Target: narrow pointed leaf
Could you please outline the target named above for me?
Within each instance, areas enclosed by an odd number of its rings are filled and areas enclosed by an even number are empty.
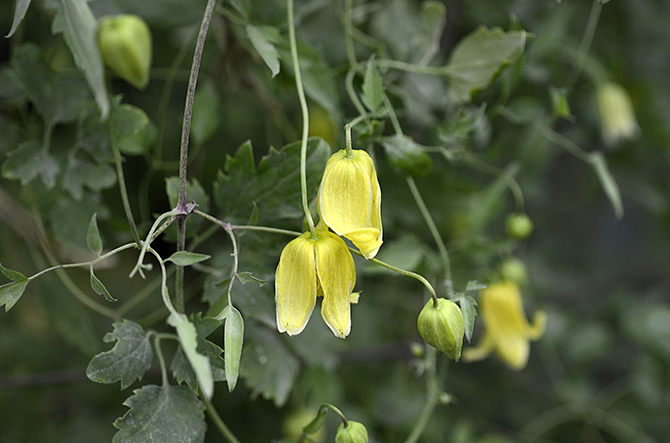
[[[244,333],[244,324],[243,319],[240,313],[235,307],[228,305],[223,311],[227,311],[225,315],[224,340],[225,366],[226,378],[229,390],[232,391],[235,387],[238,379],[240,362],[242,352]]]
[[[247,34],[252,44],[272,73],[272,77],[276,76],[280,70],[279,55],[277,50],[273,43],[277,42],[280,38],[279,31],[277,28],[269,26],[260,26],[247,25],[246,28]]]
[[[259,286],[262,286],[267,283],[267,280],[264,280],[254,276],[252,273],[248,272],[242,272],[236,274],[237,277],[243,285],[251,282],[259,284]]]
[[[372,58],[368,63],[366,70],[362,87],[363,94],[362,97],[364,103],[371,111],[375,112],[383,102],[383,88],[382,79]]]
[[[477,314],[475,306],[477,306],[477,302],[473,298],[462,293],[457,293],[453,300],[454,301],[459,303],[463,317],[465,329],[465,334],[468,341],[470,341],[474,330],[475,318]]]
[[[164,261],[170,261],[179,266],[187,266],[204,261],[210,258],[210,255],[196,253],[185,251],[180,251],[175,253]]]
[[[0,307],[5,304],[5,312],[9,311],[19,299],[22,295],[29,281],[25,280],[26,281],[22,281],[10,283],[0,286]]]
[[[28,280],[23,274],[17,271],[11,270],[6,268],[0,264],[0,272],[6,277],[14,282],[23,282]]]
[[[94,213],[90,221],[87,234],[87,245],[90,250],[98,255],[101,253],[103,247],[102,240],[100,236],[97,224],[97,213]]]
[[[594,169],[608,198],[613,206],[615,212],[615,216],[619,219],[623,216],[624,210],[618,185],[615,180],[608,167],[607,162],[602,152],[595,152],[590,155],[590,162]]]
[[[104,297],[106,301],[110,302],[114,302],[119,301],[112,296],[107,289],[104,285],[95,275],[91,266],[90,271],[90,284],[95,293]]]
[[[5,37],[10,38],[15,32],[19,25],[23,19],[31,2],[30,0],[18,0],[16,1],[14,17],[13,21],[12,26],[9,32]]]

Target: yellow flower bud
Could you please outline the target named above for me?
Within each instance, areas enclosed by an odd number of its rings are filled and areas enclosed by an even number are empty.
[[[369,439],[367,431],[365,427],[362,423],[356,422],[349,420],[346,428],[343,423],[338,427],[335,439],[335,443],[367,443]]]
[[[105,17],[99,20],[98,42],[104,62],[110,68],[119,76],[139,89],[143,89],[148,82],[152,56],[152,42],[150,30],[146,22],[137,16],[128,14],[114,17]]]
[[[426,343],[440,350],[453,360],[458,361],[461,355],[464,332],[464,321],[461,310],[457,304],[450,300],[439,298],[437,307],[435,307],[432,298],[428,301],[420,313],[417,322],[419,333]]]
[[[281,254],[275,277],[275,292],[277,325],[279,332],[286,332],[290,335],[296,335],[303,331],[315,306],[317,295],[323,296],[321,311],[323,319],[336,336],[344,338],[349,334],[351,326],[350,306],[352,302],[352,291],[355,285],[356,273],[352,256],[343,240],[339,237],[326,229],[317,228],[315,238],[308,231],[288,243]]]
[[[331,156],[326,165],[318,195],[320,216],[324,223],[337,234],[345,237],[351,241],[358,247],[365,258],[370,259],[376,255],[382,243],[381,200],[381,193],[373,160],[364,150],[340,150]]]
[[[473,361],[485,358],[493,351],[510,367],[515,370],[523,369],[527,365],[530,345],[529,341],[538,339],[543,335],[546,323],[546,314],[541,311],[537,311],[532,325],[528,323],[524,314],[520,292],[516,283],[509,281],[504,281],[492,285],[481,291],[479,300],[480,314],[485,326],[484,336],[478,346],[464,350],[463,357],[465,361]]]
[[[614,145],[622,139],[632,139],[639,133],[639,127],[636,120],[633,107],[629,96],[627,92],[619,83],[609,82],[598,87],[597,92],[597,101],[602,127],[603,139],[609,145]]]

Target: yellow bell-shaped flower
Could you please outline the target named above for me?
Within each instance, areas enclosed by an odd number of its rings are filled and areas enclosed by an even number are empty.
[[[621,84],[611,82],[607,82],[598,87],[596,95],[598,108],[602,126],[602,133],[604,141],[609,145],[616,145],[621,139],[634,139],[638,134],[640,130],[636,119],[632,102],[628,93]]]
[[[336,336],[344,338],[349,334],[351,326],[350,303],[357,302],[357,294],[352,294],[356,279],[355,265],[350,252],[342,239],[326,229],[317,228],[315,237],[308,231],[288,243],[281,254],[275,277],[275,292],[277,325],[279,332],[286,332],[290,335],[296,335],[303,331],[316,304],[317,295],[323,296],[321,311],[323,319]]]
[[[339,151],[332,155],[328,161],[325,168],[318,194],[320,216],[324,223],[337,234],[350,240],[361,252],[366,259],[373,258],[377,253],[382,243],[381,200],[381,192],[373,160],[366,151],[349,149]]]
[[[464,361],[473,361],[480,360],[486,357],[493,351],[510,367],[515,370],[523,369],[527,364],[529,355],[530,341],[539,339],[544,332],[546,321],[546,314],[540,310],[534,315],[533,325],[529,324],[524,314],[520,292],[516,282],[504,281],[492,285],[481,291],[479,300],[480,314],[485,327],[484,337],[476,347],[464,350],[462,357]]]

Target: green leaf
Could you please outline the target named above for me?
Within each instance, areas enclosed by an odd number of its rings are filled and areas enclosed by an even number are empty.
[[[471,208],[468,215],[468,225],[472,234],[477,234],[481,232],[488,223],[490,223],[505,203],[505,195],[509,190],[505,175],[501,175],[487,188],[479,193],[472,199]],[[513,163],[505,169],[505,174],[514,176],[518,170],[519,166],[517,163]]]
[[[473,298],[462,293],[456,293],[456,295],[453,299],[454,302],[459,302],[464,321],[466,339],[470,342],[473,333],[475,321],[475,318],[477,314],[475,306],[477,306],[477,302]]]
[[[251,282],[259,284],[259,286],[262,286],[267,283],[267,280],[261,279],[257,277],[255,277],[252,273],[248,272],[241,272],[236,274],[236,276],[240,281],[243,285],[244,285]]]
[[[109,218],[109,209],[102,205],[102,195],[89,192],[85,192],[80,202],[69,198],[60,198],[49,211],[48,215],[53,235],[61,242],[68,243],[84,250],[87,250],[87,232],[90,220],[94,212],[97,213],[97,218],[103,220]]]
[[[608,167],[606,159],[602,152],[594,152],[589,154],[589,161],[595,170],[603,188],[615,211],[615,216],[619,219],[623,216],[624,210],[618,185],[615,180]]]
[[[91,265],[90,270],[90,284],[95,293],[104,297],[106,301],[110,302],[114,302],[119,301],[111,296],[109,292],[99,279],[95,275],[93,271],[93,267]]]
[[[133,395],[125,401],[124,405],[130,408],[123,417],[118,418],[113,424],[119,430],[111,442],[118,443],[174,442],[187,443],[199,443],[204,441],[206,429],[206,425],[204,417],[204,406],[191,389],[185,386],[176,386],[166,385],[160,386],[148,385],[134,391]]]
[[[88,229],[87,234],[87,245],[89,249],[99,255],[103,249],[103,245],[102,240],[100,236],[97,224],[97,213],[94,213],[90,220]]]
[[[97,22],[90,9],[87,0],[61,0],[63,5],[63,11],[65,19],[65,26],[63,34],[66,42],[72,53],[78,66],[83,72],[98,105],[102,119],[106,120],[110,111],[110,105],[105,82],[103,61],[97,43]]]
[[[193,140],[196,145],[201,145],[211,137],[219,127],[221,100],[220,95],[214,84],[211,80],[206,80],[198,84],[194,99],[190,134]]]
[[[538,118],[543,116],[545,113],[545,109],[542,103],[538,98],[530,96],[523,96],[515,98],[502,108],[502,115],[510,122],[514,124],[523,125],[530,124]]]
[[[362,87],[363,96],[362,97],[364,104],[373,112],[377,111],[383,100],[383,92],[384,94],[382,79],[372,58],[368,62]]]
[[[431,45],[432,52],[437,53],[439,49],[440,38],[443,32],[446,22],[447,9],[443,2],[429,0],[421,3],[421,19],[424,31]]]
[[[515,61],[523,54],[527,35],[524,31],[514,31],[505,33],[501,28],[488,29],[482,26],[461,40],[455,47],[449,62],[445,67],[445,74],[450,78],[450,91],[452,99],[457,103],[470,101],[473,93],[484,88],[490,84],[503,67]]]
[[[225,368],[226,378],[229,390],[232,391],[236,385],[239,373],[240,361],[242,353],[244,334],[244,322],[240,313],[235,307],[228,305],[224,310],[222,314],[225,319],[224,336]]]
[[[425,150],[422,146],[414,142],[411,138],[404,135],[395,135],[393,136],[384,138],[382,144],[388,156],[389,162],[396,168],[408,174],[413,177],[419,178],[428,174],[432,167],[432,160]]]
[[[174,253],[168,258],[164,261],[170,261],[179,266],[187,266],[204,261],[210,258],[211,256],[204,254],[195,253],[186,251],[180,251]]]
[[[30,183],[39,176],[47,189],[52,189],[56,183],[56,178],[60,170],[57,160],[42,148],[38,141],[30,140],[23,143],[16,149],[7,154],[7,159],[2,165],[2,176],[8,179],[20,181],[22,185],[26,185]]]
[[[273,400],[276,406],[280,407],[285,404],[291,391],[298,372],[298,361],[287,349],[277,332],[251,322],[246,329],[246,342],[245,351],[242,356],[240,371],[242,376],[245,380],[246,385],[253,390],[254,394],[261,394],[264,398]]]
[[[205,338],[221,326],[221,321],[208,317],[202,318],[200,313],[190,318],[196,329],[198,346],[197,351],[207,357],[210,363],[214,382],[222,381],[226,379],[225,370],[225,364],[222,355],[224,349]],[[196,390],[198,384],[197,377],[182,348],[180,347],[175,354],[170,366],[176,381],[180,383],[186,382],[192,389]]]
[[[14,282],[24,282],[28,280],[23,274],[17,271],[12,270],[5,268],[1,263],[0,265],[0,272],[6,277],[10,280]]]
[[[25,15],[30,4],[30,0],[18,0],[16,1],[14,17],[13,21],[12,26],[9,32],[5,37],[10,38],[15,32],[21,22],[25,16]]]
[[[91,381],[109,384],[121,381],[121,389],[125,389],[135,381],[142,379],[146,371],[150,368],[153,357],[153,352],[149,336],[140,325],[125,319],[120,322],[113,323],[113,331],[104,336],[103,341],[106,343],[117,342],[112,349],[95,355],[90,361],[86,370],[86,375]]]
[[[156,130],[146,113],[141,109],[131,105],[126,104],[122,104],[113,108],[111,118],[113,123],[115,142],[120,152],[129,155],[141,155],[146,153],[155,140],[156,134]]]
[[[270,147],[270,153],[262,158],[257,170],[254,163],[254,156],[251,142],[246,142],[238,148],[234,157],[228,157],[225,166],[225,174],[220,171],[213,187],[214,197],[224,217],[245,222],[249,219],[255,203],[258,208],[258,223],[267,223],[280,219],[292,219],[302,217],[300,181],[300,141],[284,146],[280,151]],[[307,160],[308,198],[315,196],[325,165],[331,151],[329,145],[320,138],[309,138],[307,152]]]
[[[465,292],[476,291],[487,288],[487,285],[480,283],[479,282],[475,280],[470,280],[472,281],[468,281],[466,287]]]
[[[116,183],[116,173],[110,165],[105,163],[95,164],[87,160],[80,159],[78,155],[70,158],[67,166],[62,175],[62,187],[69,192],[73,199],[80,201],[84,193],[84,187],[96,192],[113,187]]]
[[[197,332],[195,327],[184,314],[173,312],[168,318],[167,322],[176,329],[183,350],[196,375],[202,393],[208,398],[212,397],[214,388],[214,384],[212,371],[208,357],[202,354],[197,351]]]
[[[19,299],[22,296],[29,281],[27,279],[24,281],[17,281],[0,286],[0,307],[4,305],[5,307],[5,312],[9,311]]]
[[[459,109],[458,113],[451,119],[444,129],[440,128],[439,139],[448,144],[455,144],[467,140],[485,115],[486,103],[484,103],[477,108],[465,106]]]
[[[279,29],[271,26],[255,26],[248,24],[246,27],[247,36],[248,36],[252,44],[272,73],[272,77],[274,77],[278,74],[280,70],[279,55],[277,50],[273,43],[277,43],[280,39]]]

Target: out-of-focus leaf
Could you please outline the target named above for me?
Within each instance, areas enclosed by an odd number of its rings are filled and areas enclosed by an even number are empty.
[[[412,140],[411,138],[404,135],[394,135],[385,138],[382,144],[388,156],[390,163],[396,168],[404,172],[413,177],[419,178],[428,174],[432,167],[432,159],[422,146]]]
[[[404,235],[397,239],[384,244],[376,257],[382,261],[404,270],[415,271],[425,256],[425,251],[423,246],[419,240],[413,235]],[[388,274],[394,272],[367,260],[362,268],[366,274],[380,274],[384,273]]]
[[[447,12],[444,2],[428,0],[421,3],[421,17],[424,31],[428,42],[430,42],[432,52],[436,53],[439,49],[439,40],[443,31]]]
[[[183,350],[195,373],[201,390],[204,395],[209,399],[213,395],[214,385],[212,370],[210,364],[209,358],[197,351],[197,332],[195,327],[188,319],[186,315],[174,312],[168,318],[168,323],[176,329]]]
[[[204,407],[193,390],[185,386],[157,385],[148,385],[134,391],[133,395],[125,401],[124,405],[130,408],[125,415],[117,419],[113,424],[119,430],[111,442],[116,443],[174,442],[189,443],[199,443],[205,440],[206,424],[204,418]]]
[[[244,285],[251,282],[256,283],[261,286],[262,286],[268,281],[266,280],[255,277],[252,273],[248,272],[240,272],[242,273],[237,273],[236,276],[240,281],[243,285]]]
[[[271,26],[256,26],[249,24],[246,27],[247,34],[252,44],[272,73],[272,77],[276,76],[280,70],[279,55],[274,43],[277,43],[280,39],[279,29]]]
[[[364,103],[371,111],[375,112],[382,103],[383,99],[383,92],[384,94],[382,79],[372,58],[368,62],[362,87],[363,96],[362,97]]]
[[[95,293],[104,297],[106,301],[110,302],[114,302],[119,301],[112,296],[104,285],[95,275],[93,271],[93,267],[91,265],[90,270],[90,284]]]
[[[241,375],[245,380],[246,385],[256,394],[261,394],[265,398],[274,402],[277,407],[284,405],[289,395],[298,372],[298,361],[286,348],[280,337],[276,332],[248,321],[246,330],[245,351],[242,356],[240,371]]]
[[[92,358],[86,370],[87,377],[94,382],[109,383],[121,382],[121,389],[125,389],[136,380],[141,380],[145,373],[150,367],[153,357],[153,352],[149,336],[140,325],[129,320],[125,319],[113,324],[113,331],[106,334],[102,340],[107,343],[117,341],[112,349],[98,354]]]
[[[87,244],[89,249],[99,255],[103,248],[103,244],[100,236],[98,227],[97,222],[97,213],[94,213],[90,220],[88,229],[87,234]]]
[[[126,104],[122,104],[113,108],[111,118],[113,123],[115,142],[120,152],[129,155],[142,155],[148,150],[154,141],[156,134],[156,130],[146,113],[141,109],[131,105]]]
[[[289,144],[278,150],[271,148],[269,154],[262,158],[256,170],[251,142],[245,142],[236,152],[234,157],[228,157],[225,167],[225,173],[220,172],[214,184],[214,197],[224,217],[246,222],[251,214],[254,202],[258,207],[258,223],[267,223],[274,220],[300,217],[302,213],[299,175],[300,153],[300,142]],[[309,138],[307,152],[307,162],[308,196],[315,196],[326,161],[330,155],[330,147],[321,138]]]
[[[589,159],[599,179],[604,190],[614,209],[616,217],[620,219],[623,215],[624,211],[619,188],[613,176],[609,170],[606,159],[602,152],[594,152],[589,155]]]
[[[23,294],[27,285],[30,281],[26,280],[24,281],[18,281],[10,283],[0,286],[0,307],[4,305],[6,312],[10,310]]]
[[[86,192],[80,202],[67,198],[59,199],[49,211],[49,218],[51,230],[54,235],[59,241],[73,245],[85,250],[87,250],[87,234],[89,222],[93,214],[96,213],[99,220],[106,220],[109,216],[109,209],[101,204],[101,195]]]
[[[470,296],[466,295],[463,293],[456,293],[453,299],[454,302],[458,302],[460,306],[464,321],[466,339],[470,342],[474,330],[475,318],[477,314],[475,306],[477,306],[477,302]]]
[[[470,280],[472,281],[468,281],[466,287],[465,292],[476,291],[487,288],[487,285],[480,283],[479,282],[475,280]]]
[[[187,266],[204,261],[210,258],[210,255],[196,253],[185,251],[178,251],[173,254],[168,258],[164,261],[170,261],[179,266]]]
[[[31,2],[30,0],[16,0],[14,17],[13,21],[12,26],[9,32],[5,37],[10,38],[15,32],[21,22],[25,16],[26,13]]]
[[[65,23],[63,35],[79,67],[83,72],[98,105],[102,119],[106,121],[110,110],[110,104],[105,84],[104,69],[102,58],[98,47],[97,36],[97,21],[89,8],[87,0],[62,0]]]
[[[483,116],[486,109],[486,103],[484,103],[477,108],[465,106],[461,108],[457,114],[444,128],[440,130],[439,136],[442,141],[449,144],[456,143],[469,139],[470,135],[475,129],[481,117]]]
[[[221,103],[220,96],[213,82],[208,79],[198,84],[194,99],[190,134],[195,144],[199,145],[205,142],[214,134],[220,123],[220,109]]]
[[[77,157],[71,157],[62,175],[62,187],[69,192],[73,199],[79,201],[83,198],[84,187],[97,192],[112,187],[116,182],[116,173],[110,165],[105,163],[95,164],[89,161]]]
[[[502,114],[506,119],[512,123],[522,125],[531,123],[545,114],[545,109],[541,102],[538,98],[529,96],[525,96],[515,98],[502,109]]]
[[[490,30],[485,27],[480,27],[467,36],[457,44],[448,63],[445,67],[445,73],[450,80],[450,92],[452,98],[456,103],[469,102],[473,93],[484,88],[489,85],[497,73],[505,66],[517,60],[523,53],[527,36],[524,31],[514,31],[505,33],[501,28],[494,28]]]
[[[493,219],[505,202],[505,195],[508,190],[508,185],[504,177],[500,176],[486,189],[475,196],[472,202],[470,211],[468,215],[468,224],[471,231],[474,234],[480,233],[489,222]],[[514,175],[518,169],[518,164],[514,163],[506,168],[506,174]]]
[[[22,185],[26,185],[39,176],[46,188],[50,189],[54,187],[56,183],[56,178],[60,171],[60,167],[56,159],[42,148],[38,141],[30,140],[21,144],[16,150],[12,151],[7,154],[7,159],[2,165],[2,176],[11,180],[19,180]]]

